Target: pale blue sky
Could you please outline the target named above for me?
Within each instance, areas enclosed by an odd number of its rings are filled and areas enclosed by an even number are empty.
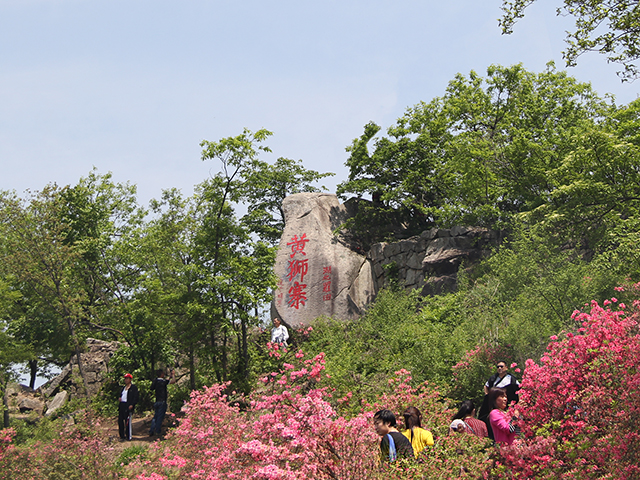
[[[0,0],[0,189],[40,189],[47,183],[74,184],[95,166],[101,173],[113,172],[115,180],[136,183],[141,203],[158,196],[163,188],[177,187],[187,194],[218,165],[201,161],[199,142],[240,134],[243,128],[272,130],[270,162],[281,156],[303,160],[306,167],[338,174],[323,183],[332,189],[346,178],[345,149],[370,120],[387,127],[411,105],[443,94],[448,81],[458,72],[467,73],[473,69],[484,74],[488,65],[522,63],[530,70],[541,71],[550,59],[561,67],[564,32],[572,23],[555,15],[553,0],[538,0],[510,36],[502,36],[497,24],[501,0],[292,1],[88,0]],[[622,84],[604,57],[594,54],[581,57],[579,66],[568,71],[582,81],[590,81],[599,93],[614,92],[619,103],[627,103],[637,97],[638,84]]]

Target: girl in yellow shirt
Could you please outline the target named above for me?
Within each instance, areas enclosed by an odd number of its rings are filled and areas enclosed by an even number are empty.
[[[403,414],[406,429],[401,433],[410,440],[410,441],[416,456],[427,446],[433,446],[434,444],[433,437],[431,432],[421,427],[421,412],[415,407],[408,407]]]

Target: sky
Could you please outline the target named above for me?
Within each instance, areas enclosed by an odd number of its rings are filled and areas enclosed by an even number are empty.
[[[572,26],[571,18],[556,17],[555,8],[560,1],[537,0],[509,36],[502,35],[498,23],[501,0],[326,0],[322,2],[278,0],[201,1],[197,0],[0,0],[0,190],[41,190],[46,184],[73,185],[94,168],[100,173],[111,172],[115,181],[136,184],[141,205],[173,186],[190,196],[194,186],[219,171],[215,161],[202,162],[200,142],[238,135],[246,128],[254,131],[264,127],[275,134],[266,142],[274,152],[262,158],[272,163],[278,157],[301,159],[306,168],[337,174],[322,182],[330,191],[347,178],[345,147],[363,132],[364,125],[372,120],[386,129],[412,105],[443,95],[448,82],[458,73],[468,74],[472,69],[484,75],[491,64],[510,65],[521,62],[528,70],[540,72],[551,59],[563,69],[564,32]],[[637,99],[638,83],[621,83],[616,73],[620,66],[606,64],[606,57],[594,53],[582,56],[577,67],[566,70],[581,81],[590,82],[599,94],[612,93],[620,104]]]

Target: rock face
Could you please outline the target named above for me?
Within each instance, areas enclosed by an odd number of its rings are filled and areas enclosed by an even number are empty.
[[[45,416],[50,416],[63,406],[64,406],[67,401],[69,396],[67,391],[61,390],[63,391],[58,392],[55,396],[49,403],[46,411]]]
[[[81,353],[81,359],[86,381],[86,394],[93,397],[100,389],[108,371],[108,361],[119,346],[119,342],[107,342],[91,338],[88,338],[86,342],[86,352]],[[69,363],[63,369],[59,375],[40,387],[40,390],[47,399],[62,390],[67,391],[71,397],[78,395],[84,395],[84,390],[80,379],[76,356],[74,355]]]
[[[45,411],[45,416],[50,416],[67,402],[72,396],[82,396],[86,393],[79,376],[76,356],[63,368],[60,374],[34,391],[27,386],[16,384],[10,384],[5,393],[9,407],[9,413],[13,415],[33,415],[42,416]],[[119,342],[107,342],[90,338],[86,342],[86,352],[81,354],[85,376],[87,380],[86,391],[91,397],[99,391],[108,372],[108,361],[119,346]]]
[[[354,252],[342,243],[339,237],[333,233],[347,218],[347,211],[334,194],[316,193],[301,193],[287,197],[284,201],[285,227],[276,258],[275,271],[278,278],[278,285],[272,307],[272,316],[277,316],[290,326],[298,327],[306,325],[319,316],[334,316],[341,319],[354,318],[360,316],[363,308],[373,300],[375,293],[370,264],[366,257]]]
[[[387,282],[394,281],[408,289],[420,289],[423,295],[433,295],[456,290],[459,267],[470,268],[481,259],[490,255],[492,247],[499,245],[502,239],[501,233],[477,227],[454,227],[450,229],[430,229],[417,236],[391,243],[375,243],[366,255],[355,252],[334,231],[347,220],[349,214],[334,194],[314,193],[294,194],[284,200],[285,228],[278,250],[275,271],[279,280],[272,307],[272,316],[277,316],[287,324],[294,327],[304,326],[320,316],[333,316],[339,320],[359,317]]]
[[[16,384],[8,384],[5,394],[10,414],[16,415],[21,414],[29,414],[34,411],[37,415],[42,415],[43,411],[45,407],[45,403],[41,397],[33,390],[27,386]]]
[[[458,272],[463,262],[468,269],[480,260],[489,256],[492,248],[500,244],[502,238],[500,232],[477,227],[456,227],[449,229],[433,229],[425,231],[419,236],[393,243],[379,243],[373,245],[369,254],[375,278],[376,293],[390,280],[395,280],[408,289],[421,289],[423,295],[433,295],[452,291],[456,289]]]

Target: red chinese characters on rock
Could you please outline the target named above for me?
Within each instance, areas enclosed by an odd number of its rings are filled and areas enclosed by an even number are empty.
[[[331,280],[331,276],[332,266],[324,266],[323,269],[323,301],[330,301],[332,298]]]
[[[284,295],[283,294],[283,283],[282,279],[279,279],[277,284],[276,293],[276,305],[281,308],[282,304]]]
[[[291,246],[291,251],[290,258],[294,258],[295,255],[299,253],[306,256],[304,250],[306,243],[310,241],[306,237],[306,233],[303,233],[299,240],[297,235],[291,238],[291,241],[287,243],[287,246]]]
[[[299,239],[297,234],[286,244],[291,247],[287,269],[286,276],[290,286],[288,290],[288,297],[287,304],[289,308],[299,309],[300,305],[305,306],[307,299],[306,289],[307,285],[303,283],[304,277],[308,272],[308,259],[298,257],[302,256],[306,256],[305,247],[309,240],[304,232]]]
[[[303,260],[290,260],[288,265],[288,269],[287,276],[289,282],[291,282],[298,276],[300,276],[300,282],[303,282],[305,276],[308,272],[308,258]]]
[[[288,306],[293,308],[299,309],[301,303],[304,306],[307,299],[305,290],[306,286],[305,284],[300,284],[295,281],[289,290],[289,295]]]

